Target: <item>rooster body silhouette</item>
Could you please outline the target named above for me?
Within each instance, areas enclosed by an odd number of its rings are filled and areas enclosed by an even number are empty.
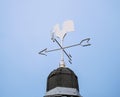
[[[67,20],[69,21],[65,21],[62,26],[62,28],[61,30],[59,24],[56,24],[53,28],[53,34],[57,36],[59,38],[61,39],[59,40],[63,40],[67,32],[73,32],[74,30],[74,24],[72,20]]]

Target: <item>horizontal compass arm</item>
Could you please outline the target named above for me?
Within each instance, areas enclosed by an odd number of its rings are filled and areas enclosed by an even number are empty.
[[[87,39],[83,39],[80,43],[69,46],[63,47],[63,49],[69,48],[81,45],[84,47],[84,46],[88,46],[92,45],[87,42],[89,42],[90,38],[85,38]],[[84,44],[84,45],[81,43],[85,42],[86,40],[87,44]],[[58,50],[60,50],[59,48]]]
[[[47,52],[45,53],[50,52],[61,50],[61,48],[57,48],[59,49],[54,49],[46,51]],[[63,49],[64,49],[64,48],[63,47]]]
[[[64,49],[69,48],[76,46],[82,45],[84,48],[85,46],[89,46],[92,45],[88,43],[89,42],[90,38],[85,38],[87,39],[83,39],[80,43],[69,46],[62,47],[56,39],[53,40],[56,41],[60,47],[60,48],[57,49],[47,50],[47,48],[46,48],[39,52],[39,54],[44,55],[48,56],[44,53],[46,53],[56,51],[63,49],[64,53],[66,53],[67,56],[70,57],[65,51]],[[83,42],[84,44],[86,42],[87,42],[87,43],[88,44],[85,44],[83,46]]]
[[[45,55],[47,55],[45,53],[56,51],[61,50],[61,48],[57,48],[59,49],[55,49],[49,50],[45,49],[39,52],[38,54]]]

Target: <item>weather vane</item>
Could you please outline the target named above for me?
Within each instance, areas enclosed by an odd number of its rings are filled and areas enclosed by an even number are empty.
[[[55,49],[48,50],[47,48],[46,48],[39,52],[39,54],[47,56],[47,53],[55,51],[61,50],[61,54],[60,67],[65,67],[64,57],[64,53],[68,58],[68,60],[71,65],[72,63],[72,56],[65,51],[65,49],[81,45],[81,46],[86,47],[84,46],[88,46],[92,45],[90,44],[89,43],[90,38],[82,39],[84,40],[80,41],[80,43],[75,44],[68,46],[63,46],[64,39],[67,33],[69,32],[73,32],[74,30],[74,24],[72,20],[68,20],[64,22],[62,26],[62,30],[60,29],[59,24],[57,24],[53,27],[52,36],[51,38],[53,42],[56,42],[58,44],[59,48]],[[56,38],[56,37],[60,39],[60,43]]]

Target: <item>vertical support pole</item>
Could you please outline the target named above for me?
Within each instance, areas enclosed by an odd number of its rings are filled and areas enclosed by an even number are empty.
[[[64,53],[62,48],[61,50],[61,58],[60,63],[60,67],[65,67],[64,57]],[[63,38],[59,40],[61,40],[61,45],[63,48]]]
[[[61,49],[61,60],[64,60],[64,56],[63,49]],[[63,38],[61,41],[61,45],[63,48]]]

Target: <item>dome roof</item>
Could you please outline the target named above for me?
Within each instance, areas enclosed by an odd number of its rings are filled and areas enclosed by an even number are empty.
[[[59,87],[63,87],[74,88],[78,90],[79,91],[78,81],[77,77],[73,71],[71,69],[63,67],[61,67],[57,68],[57,69],[52,71],[49,75],[47,81],[47,91],[48,91],[54,88]]]

